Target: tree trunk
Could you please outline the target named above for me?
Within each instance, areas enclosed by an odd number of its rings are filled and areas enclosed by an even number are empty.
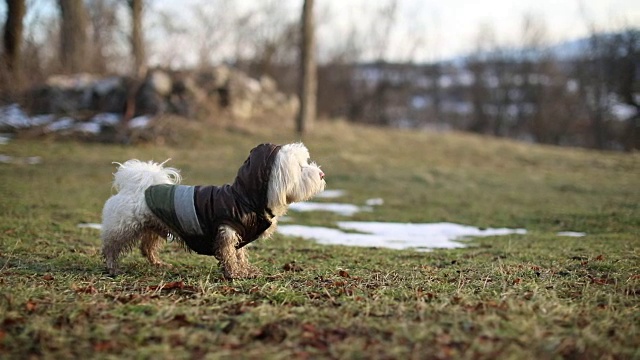
[[[62,20],[61,29],[61,53],[60,55],[63,73],[75,73],[87,70],[87,61],[88,57],[87,48],[87,37],[86,33],[87,27],[87,17],[82,0],[58,0]]]
[[[301,134],[305,133],[315,120],[316,114],[317,76],[317,71],[315,57],[315,44],[314,29],[313,6],[314,0],[304,0],[302,15],[302,34],[300,52],[301,50],[300,61],[300,78],[299,97],[301,102],[299,112],[297,119],[297,131]]]
[[[9,78],[6,84],[11,84],[12,89],[7,90],[19,89],[21,84],[21,48],[23,28],[23,20],[26,10],[25,0],[6,0],[7,8],[7,17],[4,29],[3,40],[4,38],[4,59]]]
[[[142,21],[143,5],[143,0],[129,0],[129,4],[131,12],[132,20],[131,47],[134,63],[134,74],[138,77],[143,77],[146,72],[146,62],[145,49],[143,37]]]

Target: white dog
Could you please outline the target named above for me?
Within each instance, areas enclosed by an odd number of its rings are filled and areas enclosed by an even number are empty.
[[[164,163],[144,162],[137,160],[129,160],[120,165],[114,176],[114,186],[118,193],[107,200],[103,210],[102,233],[103,253],[109,273],[116,275],[119,257],[128,252],[139,243],[142,254],[154,265],[163,265],[156,253],[165,237],[175,238],[195,253],[214,256],[220,263],[225,277],[231,279],[257,276],[260,272],[248,262],[244,246],[258,238],[268,238],[275,230],[278,217],[285,214],[290,203],[307,200],[325,189],[324,174],[315,163],[309,163],[309,152],[301,142],[285,145],[262,144],[252,149],[247,159],[240,168],[233,183],[220,186],[191,186],[179,185],[181,177],[177,169],[163,167]]]

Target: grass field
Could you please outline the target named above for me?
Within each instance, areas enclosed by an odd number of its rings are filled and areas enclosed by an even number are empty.
[[[287,142],[299,139],[292,134],[261,134],[201,127],[183,135],[181,144],[126,146],[26,140],[14,140],[0,147],[0,153],[18,157],[41,156],[41,165],[0,164],[0,358],[267,358],[476,359],[480,358],[577,359],[640,359],[640,156],[530,145],[468,135],[394,131],[322,122],[303,140],[327,175],[328,188],[347,191],[342,201],[361,206],[368,198],[384,198],[384,205],[346,219],[368,221],[429,222],[448,221],[482,227],[527,228],[528,234],[476,239],[464,249],[421,252],[319,245],[306,240],[277,236],[251,246],[251,259],[264,273],[259,279],[225,282],[214,259],[187,253],[168,243],[160,255],[173,269],[153,269],[136,251],[124,259],[124,274],[113,279],[104,273],[98,230],[78,228],[80,222],[99,222],[102,205],[111,193],[113,162],[131,158],[166,160],[182,170],[187,184],[230,182],[251,148],[261,142]],[[298,224],[330,226],[346,218],[326,212],[289,214]],[[582,238],[556,236],[559,231],[586,232]]]

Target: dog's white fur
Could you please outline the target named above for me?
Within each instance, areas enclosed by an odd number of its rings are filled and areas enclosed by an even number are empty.
[[[144,192],[150,185],[167,184],[180,184],[181,178],[179,170],[171,167],[163,167],[164,163],[144,162],[133,159],[121,164],[114,176],[114,187],[118,192],[106,201],[103,209],[102,236],[103,246],[102,248],[108,270],[112,275],[117,273],[118,260],[123,254],[128,252],[139,243],[142,254],[154,265],[163,265],[157,255],[157,251],[162,242],[162,237],[166,237],[170,232],[169,228],[153,214],[146,204]],[[314,162],[309,163],[309,150],[301,143],[283,145],[275,159],[269,181],[267,195],[267,205],[275,216],[270,227],[260,237],[268,239],[276,229],[278,217],[285,214],[290,203],[307,200],[325,189],[324,174]],[[222,225],[218,230],[217,238],[212,240],[216,250],[216,257],[220,262],[226,278],[239,278],[256,276],[260,272],[248,262],[245,247],[238,249],[234,246],[243,239],[230,227]]]

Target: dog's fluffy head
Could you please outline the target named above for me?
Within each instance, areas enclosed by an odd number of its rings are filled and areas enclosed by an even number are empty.
[[[275,159],[271,173],[268,190],[268,207],[277,215],[281,215],[285,213],[288,205],[295,202],[305,201],[320,192],[324,190],[326,184],[324,178],[324,174],[316,163],[309,161],[310,157],[308,149],[301,143],[294,143],[282,146]]]

